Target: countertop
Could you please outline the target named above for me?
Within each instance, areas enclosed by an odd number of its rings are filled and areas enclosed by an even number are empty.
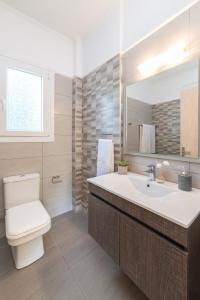
[[[179,191],[177,184],[167,182],[163,184],[177,190],[172,193],[162,197],[156,198],[148,196],[138,191],[131,182],[129,176],[133,176],[136,178],[144,178],[145,176],[132,173],[127,174],[129,175],[120,175],[117,173],[113,173],[105,175],[88,179],[88,182],[93,184],[101,188],[122,198],[126,201],[129,201],[169,220],[185,228],[189,227],[200,213],[200,189],[194,189],[190,192]]]

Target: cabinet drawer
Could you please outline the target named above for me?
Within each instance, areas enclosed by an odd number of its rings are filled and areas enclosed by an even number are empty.
[[[88,229],[89,233],[102,247],[113,259],[119,265],[119,217],[120,213],[115,209],[101,200],[90,194],[89,196],[88,211]]]
[[[144,293],[149,299],[158,300],[187,300],[187,273],[188,253],[169,241],[163,238],[138,222],[122,214],[120,216],[120,265],[122,269]]]

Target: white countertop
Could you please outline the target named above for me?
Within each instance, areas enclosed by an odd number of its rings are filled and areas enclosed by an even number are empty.
[[[194,189],[190,192],[179,191],[177,184],[167,182],[163,184],[176,189],[176,191],[163,197],[156,198],[150,197],[138,191],[131,182],[129,178],[130,175],[136,178],[142,178],[146,177],[141,175],[130,173],[127,175],[120,175],[117,173],[113,173],[105,175],[88,179],[88,183],[89,182],[106,190],[124,199],[155,213],[185,228],[188,228],[200,213],[200,189]]]

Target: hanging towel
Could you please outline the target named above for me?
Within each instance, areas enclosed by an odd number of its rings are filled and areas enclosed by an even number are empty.
[[[109,139],[99,139],[98,144],[97,164],[97,176],[98,176],[114,172],[114,152],[113,141]]]
[[[155,125],[151,125],[143,124],[144,125],[140,126],[140,152],[143,153],[151,153],[151,154],[155,153]]]

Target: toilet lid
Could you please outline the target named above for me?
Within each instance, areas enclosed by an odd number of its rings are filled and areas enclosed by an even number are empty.
[[[50,223],[50,217],[46,210],[42,204],[41,201],[34,201],[28,203],[22,204],[11,208],[6,211],[6,233],[7,237],[15,239],[36,231]]]

